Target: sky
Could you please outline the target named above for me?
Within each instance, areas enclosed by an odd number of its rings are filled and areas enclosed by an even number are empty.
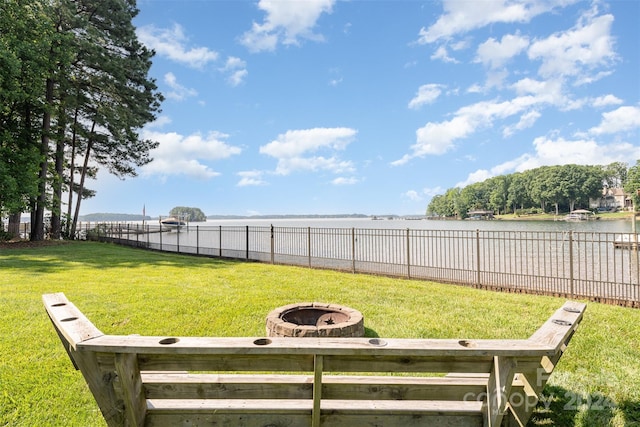
[[[335,0],[138,0],[139,15],[134,20],[139,40],[156,52],[150,74],[165,98],[157,119],[140,130],[140,136],[160,142],[151,163],[138,169],[138,177],[121,180],[103,171],[88,186],[98,192],[94,198],[83,201],[81,213],[117,213],[167,215],[174,206],[198,207],[207,215],[334,214],[424,214],[431,198],[451,188],[546,165],[574,164],[603,165],[618,161],[634,165],[640,154],[640,2],[636,0],[585,1],[567,0],[458,0],[431,1]]]

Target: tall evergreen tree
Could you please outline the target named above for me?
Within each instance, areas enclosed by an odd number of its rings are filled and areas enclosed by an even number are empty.
[[[149,151],[158,146],[156,142],[139,138],[139,131],[142,126],[154,120],[162,99],[153,80],[148,77],[153,52],[149,50],[138,41],[132,21],[138,12],[134,0],[79,0],[77,4],[84,31],[77,38],[79,53],[74,72],[74,76],[79,82],[76,112],[79,116],[73,120],[75,150],[81,149],[82,166],[78,169],[80,177],[76,188],[73,172],[70,176],[71,189],[76,192],[75,209],[68,234],[74,235],[86,181],[92,164],[103,166],[111,173],[121,178],[136,175],[136,168],[150,162]]]
[[[53,26],[47,4],[39,1],[25,2],[13,0],[0,1],[0,82],[0,215],[9,213],[12,220],[19,220],[21,213],[34,203],[38,196],[38,167],[45,159],[40,150],[39,138],[42,132],[40,119],[44,110],[43,105],[43,82],[49,66],[50,58],[42,54],[50,45]]]

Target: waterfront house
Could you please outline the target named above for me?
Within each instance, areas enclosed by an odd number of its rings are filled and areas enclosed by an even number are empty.
[[[618,187],[611,188],[605,187],[602,192],[602,196],[600,198],[590,199],[590,208],[599,210],[600,211],[612,211],[623,210],[629,208],[631,208],[632,204],[631,198],[626,194],[622,188]]]

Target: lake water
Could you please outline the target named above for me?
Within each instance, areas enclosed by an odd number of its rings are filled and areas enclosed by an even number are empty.
[[[227,226],[243,226],[268,227],[272,225],[276,227],[346,228],[375,229],[399,229],[434,230],[461,230],[514,231],[569,231],[615,233],[629,233],[633,230],[631,220],[602,220],[575,222],[557,221],[513,220],[497,220],[485,221],[463,220],[418,220],[390,219],[373,220],[369,218],[297,218],[295,219],[245,219],[223,220],[210,220],[206,222],[194,223],[190,225],[204,227]]]
[[[488,221],[426,220],[343,218],[250,219],[245,218],[191,223],[178,232],[164,228],[161,234],[158,221],[147,221],[149,233],[138,233],[139,223],[120,224],[111,231],[117,238],[135,241],[153,249],[326,268],[462,283],[476,284],[545,293],[603,298],[619,301],[638,301],[640,292],[639,256],[637,251],[617,249],[614,243],[623,234],[632,233],[631,220],[599,220],[578,222],[525,220],[521,221],[498,220]]]

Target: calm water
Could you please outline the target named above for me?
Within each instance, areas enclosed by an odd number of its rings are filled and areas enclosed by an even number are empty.
[[[619,233],[630,233],[632,229],[631,220],[603,220],[576,222],[554,221],[512,221],[494,220],[490,221],[456,220],[390,220],[386,219],[380,220],[374,220],[366,218],[352,219],[314,219],[250,219],[228,220],[210,220],[206,222],[194,223],[190,225],[204,227],[227,226],[249,226],[302,227],[325,228],[398,229],[437,230],[477,230],[520,231],[573,231]]]
[[[471,221],[339,219],[302,219],[259,219],[215,220],[190,224],[179,231],[168,230],[158,233],[158,221],[148,221],[150,234],[124,233],[125,238],[145,242],[155,249],[276,262],[355,271],[357,262],[358,271],[391,275],[406,276],[410,265],[411,276],[465,283],[481,283],[496,286],[519,287],[540,292],[600,297],[637,301],[640,290],[639,260],[637,251],[616,249],[613,243],[622,234],[632,233],[631,220],[604,220],[577,222],[551,221]],[[272,224],[276,229],[272,237],[269,228]]]

